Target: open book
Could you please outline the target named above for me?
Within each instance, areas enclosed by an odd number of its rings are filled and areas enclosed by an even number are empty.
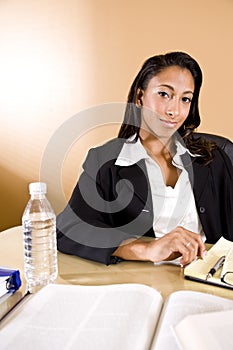
[[[178,323],[174,328],[175,333],[180,342],[181,349],[188,350],[204,350],[208,349],[215,350],[228,350],[233,349],[232,325],[233,315],[233,310],[231,310],[216,312],[192,315],[188,316]]]
[[[69,285],[49,285],[45,287],[36,294],[30,296],[0,324],[0,338],[1,350],[8,349],[30,350],[53,349],[69,349],[88,350],[92,349],[111,350],[145,350],[175,350],[180,349],[175,335],[174,328],[185,316],[195,314],[233,309],[233,300],[223,298],[203,293],[188,291],[173,292],[167,300],[163,301],[160,293],[151,287],[141,284],[121,284],[119,285],[85,286]]]
[[[184,268],[184,276],[189,279],[210,284],[218,285],[219,286],[233,289],[233,242],[221,237],[211,248],[208,252],[207,256],[203,259],[198,259],[190,264]],[[208,273],[211,269],[221,257],[225,257],[225,260],[222,267],[221,267],[211,276],[207,278]]]

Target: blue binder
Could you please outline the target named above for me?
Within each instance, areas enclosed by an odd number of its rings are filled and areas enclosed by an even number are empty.
[[[21,281],[20,274],[19,270],[11,269],[3,267],[0,267],[0,297],[9,292],[13,293],[20,288],[21,284]]]

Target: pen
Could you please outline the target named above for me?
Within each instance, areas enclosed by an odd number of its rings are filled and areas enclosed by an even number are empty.
[[[225,260],[225,256],[223,256],[219,258],[215,265],[211,268],[206,277],[206,281],[207,280],[213,276],[216,272],[223,264]]]

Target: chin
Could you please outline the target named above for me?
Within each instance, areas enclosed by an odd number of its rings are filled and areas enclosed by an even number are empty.
[[[160,139],[160,138],[163,139],[168,139],[172,137],[177,131],[178,130],[164,130],[166,131],[162,130],[164,131],[159,130],[158,132],[158,130],[153,132],[154,136],[155,136]]]

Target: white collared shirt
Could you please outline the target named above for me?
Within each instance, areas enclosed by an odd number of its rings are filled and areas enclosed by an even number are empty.
[[[184,167],[180,156],[186,152],[188,152],[190,156],[194,156],[177,140],[175,141],[176,149],[176,153],[173,158],[172,163],[180,172],[177,182],[174,188],[170,186],[165,185],[161,169],[157,162],[150,157],[138,138],[137,143],[132,143],[128,142],[124,143],[123,147],[115,163],[116,165],[123,166],[129,166],[136,163],[142,159],[145,159],[152,195],[153,213],[154,217],[153,224],[154,233],[157,238],[161,237],[176,227],[181,226],[191,231],[201,234],[203,241],[205,241],[205,237],[200,220],[197,213],[194,196],[189,179],[188,173]]]

